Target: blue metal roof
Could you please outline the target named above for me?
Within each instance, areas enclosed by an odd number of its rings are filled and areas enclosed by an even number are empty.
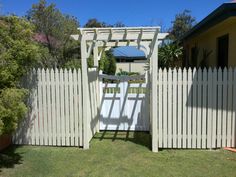
[[[140,50],[135,47],[131,46],[123,46],[125,47],[121,47],[113,48],[113,51],[112,52],[115,57],[130,58],[145,58],[145,56],[144,52]]]

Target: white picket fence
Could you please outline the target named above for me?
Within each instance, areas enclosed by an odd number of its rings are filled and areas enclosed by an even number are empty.
[[[24,83],[25,87],[29,89],[30,93],[28,101],[29,108],[29,112],[25,120],[21,124],[12,141],[16,144],[45,145],[54,146],[83,146],[83,133],[82,106],[81,77],[81,70],[53,69],[38,69],[36,72],[35,70],[30,74],[29,74]],[[95,93],[96,88],[92,84],[95,76],[94,69],[89,69],[88,76],[90,93]],[[95,113],[94,107],[87,111],[90,112],[93,117]],[[93,100],[90,104],[94,105]]]
[[[210,148],[231,147],[235,147],[236,135],[235,129],[236,125],[235,121],[236,117],[236,69],[232,70],[231,68],[229,69],[220,70],[214,69],[197,69],[189,70],[184,69],[164,70],[160,69],[158,77],[158,112],[158,138],[157,140],[160,148]]]
[[[145,84],[133,84],[123,83],[107,85],[100,83],[99,89],[98,73],[96,69],[88,69],[88,96],[82,93],[81,70],[53,69],[39,69],[28,76],[25,81],[25,87],[29,89],[30,93],[28,101],[29,109],[28,115],[20,125],[12,141],[16,144],[43,145],[58,146],[83,146],[86,140],[87,144],[100,128],[105,130],[113,126],[122,130],[147,130],[151,121],[153,120],[149,120],[149,87]],[[232,147],[236,147],[236,69],[229,69],[220,70],[213,69],[192,69],[165,70],[160,69],[158,73],[157,83],[150,83],[158,85],[158,97],[153,99],[157,99],[157,103],[156,107],[158,111],[157,124],[158,136],[152,140],[158,142],[159,148],[211,148]],[[82,99],[88,99],[87,119],[84,123],[82,107]],[[101,122],[99,128],[99,117]],[[113,89],[110,94],[110,89]]]

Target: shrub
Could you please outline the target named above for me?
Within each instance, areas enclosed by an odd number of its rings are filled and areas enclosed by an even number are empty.
[[[13,132],[17,127],[18,124],[21,119],[23,119],[27,111],[27,108],[23,101],[25,97],[27,92],[23,89],[7,88],[8,89],[3,89],[0,94],[0,135],[5,134],[9,134]]]

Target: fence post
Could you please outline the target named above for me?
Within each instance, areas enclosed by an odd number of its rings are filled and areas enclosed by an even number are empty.
[[[157,33],[155,37],[153,40],[153,50],[151,58],[151,81],[152,79],[151,86],[151,90],[152,96],[151,94],[152,99],[151,103],[152,119],[152,151],[154,152],[158,152],[158,128],[157,116],[158,111],[157,104],[158,93],[157,88],[158,66],[158,36]]]
[[[88,76],[87,59],[87,52],[86,54],[87,49],[86,44],[86,40],[82,39],[84,38],[82,36],[81,43],[81,52],[82,70],[82,109],[83,117],[82,115],[83,123],[83,148],[85,149],[89,149],[89,140],[88,136],[89,126],[90,124],[88,118],[89,120],[88,109],[89,109],[88,100],[89,95],[88,90]]]

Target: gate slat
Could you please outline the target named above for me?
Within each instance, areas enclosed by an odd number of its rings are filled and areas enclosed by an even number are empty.
[[[56,109],[55,111],[56,107],[55,91],[55,78],[54,71],[52,68],[50,71],[51,75],[50,73],[51,77],[51,92],[52,108],[52,127],[51,125],[52,129],[52,145],[55,146],[56,146]]]
[[[60,92],[61,98],[60,96],[61,100],[61,136],[62,146],[65,146],[66,145],[65,132],[66,131],[65,126],[66,125],[65,122],[66,119],[65,114],[65,102],[64,104],[65,100],[65,77],[64,79],[65,75],[64,75],[65,73],[64,72],[65,70],[60,69]]]
[[[207,121],[207,95],[208,97],[207,92],[207,71],[205,67],[203,70],[203,83],[202,90],[203,88],[202,101],[202,148],[206,148],[206,137],[207,129],[206,131],[207,125],[206,127]]]
[[[228,73],[226,68],[224,68],[223,73],[223,102],[222,113],[223,111],[222,118],[222,146],[225,147],[227,146],[227,136],[226,138],[227,134],[227,109],[226,111],[227,107],[227,94],[228,78]]]
[[[68,89],[69,85],[68,78],[69,80],[68,75],[68,71],[66,68],[64,71],[65,81],[64,79],[65,93],[65,130],[66,146],[70,146],[70,132],[69,125],[70,127],[69,123],[70,125],[69,119],[70,121],[69,112],[69,93]]]
[[[198,80],[197,78],[198,76],[196,68],[194,68],[193,71],[193,82],[192,89],[193,93],[192,97],[193,99],[192,114],[193,118],[192,119],[192,148],[196,148],[197,146],[197,86]]]
[[[39,118],[39,138],[40,142],[39,143],[40,145],[44,145],[44,141],[43,126],[43,108],[42,103],[43,105],[42,96],[42,70],[38,69],[38,100],[39,114],[38,112]]]
[[[168,130],[167,125],[167,71],[168,70],[164,69],[163,74],[163,137],[164,141],[163,146],[165,148],[167,148],[167,128]]]
[[[70,133],[69,137],[70,141],[70,146],[74,146],[75,138],[74,133],[75,135],[74,120],[74,106],[73,101],[74,97],[73,92],[73,74],[71,69],[69,69],[69,127]]]
[[[43,68],[42,73],[42,83],[43,89],[42,87],[43,97],[43,119],[44,135],[44,145],[48,145],[48,128],[47,113],[48,113],[47,109],[48,105],[47,104],[46,89],[46,78],[45,71]]]
[[[81,84],[82,86],[81,81],[81,71],[79,68],[78,73],[78,92],[79,96],[78,94],[79,102],[79,145],[82,146],[83,146],[83,129],[82,124],[83,126],[82,121],[82,93]]]
[[[202,120],[202,71],[200,67],[197,72],[198,76],[197,79],[198,79],[197,96],[198,97],[197,100],[197,148],[201,148],[202,144],[201,145],[202,138],[202,134],[201,130],[202,124],[201,118]]]
[[[183,113],[182,128],[182,133],[183,137],[182,142],[182,147],[185,148],[186,148],[186,143],[187,139],[186,134],[187,136],[187,122],[186,124],[187,116],[187,72],[185,67],[183,70],[183,93],[182,91],[183,97],[182,103],[183,109]]]
[[[177,144],[178,148],[182,148],[182,72],[180,68],[178,70],[178,75],[177,77],[178,81],[177,85],[178,83],[178,105],[177,103],[178,109],[178,146]]]
[[[233,109],[232,104],[232,95],[233,97],[232,91],[233,87],[232,89],[232,84],[233,74],[231,66],[228,70],[228,88],[227,93],[228,91],[227,107],[226,112],[227,110],[227,130],[226,134],[227,138],[227,147],[231,147],[232,146],[231,142],[232,143],[231,139],[232,131],[232,110],[233,112],[232,107]]]
[[[52,145],[52,134],[51,119],[51,81],[49,69],[46,69],[46,91],[47,107],[47,124],[48,140],[48,145]]]
[[[216,128],[217,122],[217,69],[215,68],[213,69],[212,80],[212,106],[213,104],[212,109],[213,109],[212,112],[212,120],[211,118],[212,124],[212,139],[211,148],[216,148],[216,144],[217,130],[217,126]]]
[[[172,88],[173,94],[173,148],[177,148],[177,72],[176,68],[174,68],[173,73],[173,90]]]
[[[211,101],[213,101],[213,97],[214,91],[212,87],[213,80],[212,75],[212,70],[210,69],[208,69],[207,81],[208,85],[207,90],[207,108],[206,106],[207,112],[207,139],[206,137],[207,144],[207,148],[212,148],[212,127],[213,123],[212,118],[212,112],[214,108],[213,102]]]
[[[74,101],[74,115],[75,127],[74,125],[75,131],[75,146],[79,146],[79,120],[78,109],[79,105],[80,101],[79,103],[78,90],[78,77],[77,70],[74,70],[73,73],[73,82],[74,86],[73,84],[74,90],[73,88],[74,93],[74,97],[73,95]]]
[[[60,135],[62,135],[61,128],[61,120],[62,122],[60,109],[61,111],[60,99],[61,95],[60,94],[60,89],[59,74],[60,74],[57,68],[55,70],[55,79],[56,95],[56,137],[57,139],[56,144],[57,146],[61,146],[61,140],[62,136]]]
[[[187,122],[188,126],[187,131],[188,136],[187,137],[187,148],[192,148],[192,83],[193,85],[192,80],[192,71],[190,67],[188,70],[188,84],[187,82],[188,89],[187,100],[186,104],[187,108]]]
[[[217,147],[221,147],[222,143],[222,125],[221,127],[222,123],[222,78],[223,80],[222,76],[222,72],[221,68],[219,68],[218,73],[218,93],[217,100],[218,98],[217,111]]]
[[[171,148],[173,146],[172,143],[172,71],[169,67],[168,74],[168,84],[167,82],[168,88],[168,97],[167,95],[168,102],[168,109],[167,113],[168,117],[168,142],[167,141],[168,145],[168,148]]]
[[[162,69],[159,69],[159,81],[158,79],[159,87],[159,93],[158,97],[159,99],[158,103],[159,107],[158,111],[159,115],[158,120],[159,120],[158,127],[159,125],[158,131],[159,129],[159,147],[162,148],[163,146],[163,121],[162,123],[163,117],[163,106],[162,108],[163,102],[163,80]]]

